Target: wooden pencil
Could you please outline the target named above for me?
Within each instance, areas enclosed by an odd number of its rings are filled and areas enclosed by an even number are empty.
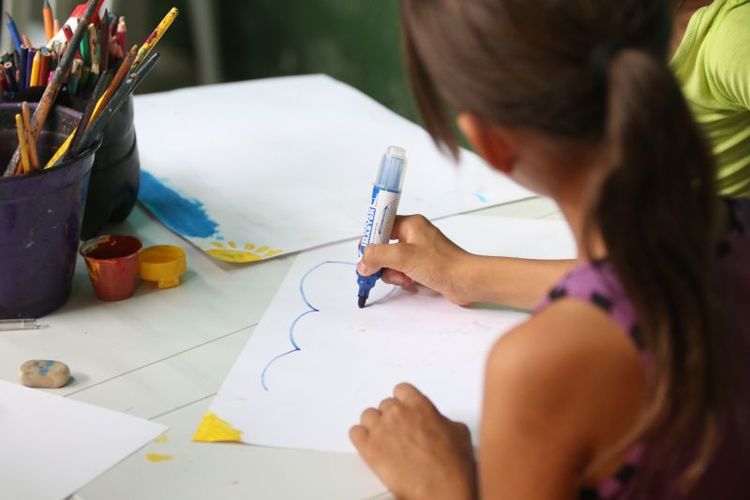
[[[26,134],[21,114],[15,114],[15,120],[17,131],[21,163],[23,173],[29,173],[31,170],[27,144],[26,141]]]
[[[77,48],[83,35],[87,28],[86,22],[83,22],[78,24],[74,34],[68,46],[59,63],[53,79],[47,87],[33,115],[31,133],[36,139],[43,126],[66,79]],[[20,152],[17,148],[4,172],[3,176],[13,175],[17,168],[20,157]],[[97,0],[89,0],[84,13],[83,19],[90,19],[97,6]]]
[[[109,42],[110,36],[109,15],[109,11],[105,9],[104,15],[100,21],[99,34],[99,41],[98,39],[100,58],[99,63],[101,74],[105,73],[109,68]]]
[[[48,0],[45,0],[45,4],[42,11],[44,27],[46,39],[48,41],[52,39],[55,33],[54,28],[53,14],[52,9]]]
[[[36,139],[30,134],[31,126],[31,117],[28,104],[25,100],[21,105],[21,115],[23,123],[31,169],[37,171],[40,167]]]
[[[52,60],[52,56],[49,50],[43,48],[40,50],[41,56],[39,71],[39,85],[43,86],[47,85],[49,79],[50,67]]]
[[[29,87],[39,86],[39,81],[41,58],[41,51],[36,51],[36,52],[32,61],[32,69],[31,74],[29,78]]]
[[[141,64],[161,39],[179,14],[179,10],[173,7],[165,16],[143,44],[139,50],[134,63],[136,67]]]

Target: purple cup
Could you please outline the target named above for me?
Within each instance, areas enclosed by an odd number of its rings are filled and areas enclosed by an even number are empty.
[[[50,169],[17,176],[0,178],[0,319],[39,318],[62,306],[70,296],[73,276],[75,271],[81,226],[87,195],[89,178],[97,145],[84,152],[76,158]],[[50,114],[38,142],[39,160],[44,163],[75,128],[81,114],[68,108],[55,107]],[[0,103],[0,171],[4,170],[17,144],[14,116],[21,111],[19,103]],[[30,103],[33,112],[36,105]]]

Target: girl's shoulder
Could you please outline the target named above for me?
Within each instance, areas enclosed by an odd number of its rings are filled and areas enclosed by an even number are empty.
[[[524,427],[523,447],[565,457],[582,467],[573,473],[580,486],[594,487],[611,476],[621,465],[623,457],[607,455],[612,445],[624,437],[641,411],[646,392],[646,379],[638,350],[618,325],[598,306],[569,296],[557,300],[500,339],[489,355],[485,374],[485,420],[495,422],[499,419],[510,420],[509,428]],[[501,433],[502,429],[486,427],[485,437],[491,440],[493,432]],[[599,464],[594,470],[588,466],[593,463]],[[591,458],[607,457],[603,462]]]

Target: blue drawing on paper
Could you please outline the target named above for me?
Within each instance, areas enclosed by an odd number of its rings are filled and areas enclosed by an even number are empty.
[[[309,269],[302,277],[300,281],[299,288],[300,296],[306,308],[306,310],[297,316],[290,325],[288,332],[288,339],[292,348],[274,357],[266,364],[261,373],[260,382],[265,391],[269,391],[269,387],[267,383],[267,375],[270,368],[279,360],[302,350],[295,336],[297,327],[301,320],[309,315],[320,312],[320,309],[309,301],[305,287],[306,281],[312,273],[327,265],[339,265],[348,266],[354,268],[357,264],[353,262],[335,261],[325,261]],[[393,286],[388,294],[381,298],[372,302],[370,306],[388,299],[397,291],[398,287]],[[352,279],[354,283],[354,275]]]

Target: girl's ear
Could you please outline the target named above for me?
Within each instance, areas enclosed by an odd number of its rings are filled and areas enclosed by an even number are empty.
[[[460,113],[457,119],[458,127],[479,154],[494,168],[507,175],[511,175],[518,156],[518,148],[514,135],[508,131],[494,126],[475,115],[468,113]]]

